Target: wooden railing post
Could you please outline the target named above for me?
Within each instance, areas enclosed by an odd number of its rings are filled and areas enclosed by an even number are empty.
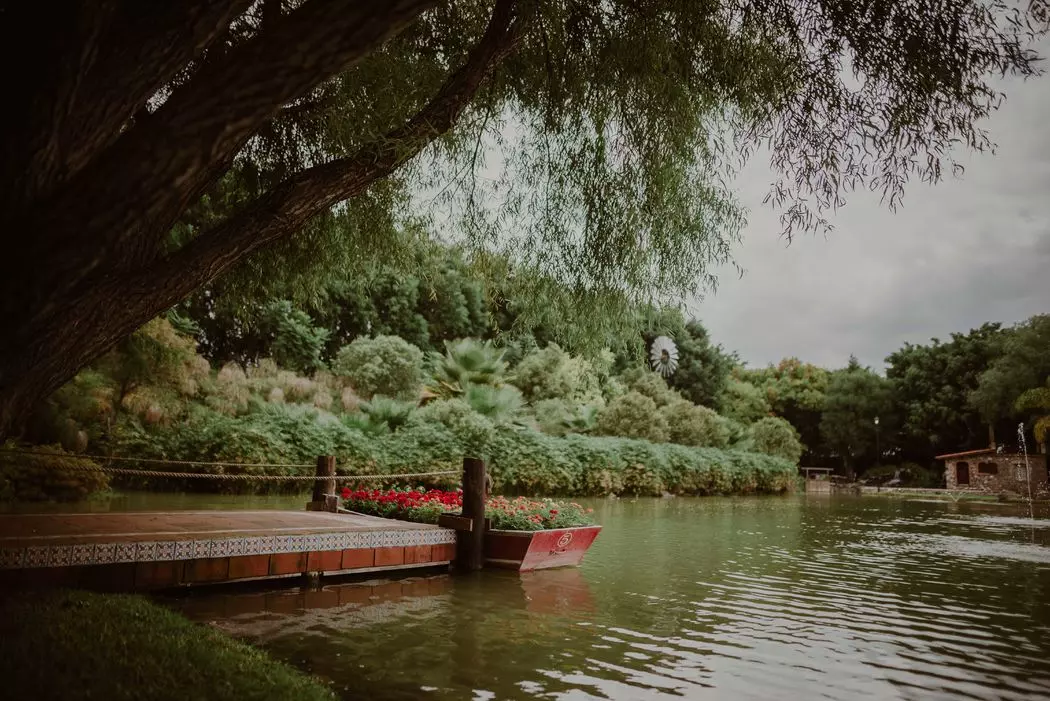
[[[320,511],[335,511],[338,503],[335,493],[336,483],[336,458],[332,456],[318,456],[315,476],[319,477],[325,477],[329,479],[319,479],[314,482],[311,502],[307,506],[307,510]]]
[[[484,556],[486,479],[485,461],[475,458],[465,458],[463,462],[463,499],[462,516],[472,521],[470,530],[457,530],[456,565],[464,571],[475,571],[483,568]]]

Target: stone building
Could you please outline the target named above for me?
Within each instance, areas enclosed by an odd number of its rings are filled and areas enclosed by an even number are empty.
[[[1021,454],[998,452],[995,447],[958,453],[939,455],[936,459],[945,461],[946,486],[950,490],[970,490],[994,493],[1003,492],[1013,492],[1027,496],[1025,456]],[[1028,462],[1031,475],[1031,494],[1048,492],[1048,477],[1046,455],[1038,454],[1028,454]]]

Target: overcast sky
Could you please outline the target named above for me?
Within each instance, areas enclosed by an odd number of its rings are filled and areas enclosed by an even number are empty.
[[[1050,75],[1026,82],[1012,81],[1006,84],[1007,101],[986,124],[999,147],[996,155],[965,157],[966,175],[934,186],[913,182],[895,214],[881,207],[877,196],[854,192],[845,207],[829,218],[836,229],[827,236],[800,235],[788,246],[781,237],[777,212],[761,202],[773,176],[764,163],[752,163],[738,180],[739,195],[750,211],[749,224],[733,256],[746,273],[740,279],[731,268],[722,272],[718,289],[690,307],[709,329],[714,341],[739,352],[749,366],[762,366],[791,355],[829,368],[844,365],[852,352],[865,364],[882,370],[884,357],[907,341],[920,343],[990,321],[1017,322],[1050,308]]]

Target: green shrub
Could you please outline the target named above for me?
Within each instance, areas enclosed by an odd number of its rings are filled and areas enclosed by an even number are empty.
[[[314,325],[310,316],[287,300],[276,300],[266,305],[262,312],[260,323],[260,331],[272,340],[269,347],[269,353],[280,366],[296,371],[309,373],[321,369],[324,365],[322,358],[330,333],[327,329]]]
[[[723,448],[730,444],[730,429],[725,420],[709,408],[695,405],[684,399],[666,404],[658,409],[657,413],[663,417],[668,427],[668,442],[683,445],[701,447],[707,446]]]
[[[620,377],[620,381],[628,390],[642,394],[653,400],[658,408],[682,400],[682,395],[669,387],[661,375],[646,368],[636,368],[625,371]]]
[[[473,410],[467,402],[461,399],[445,399],[433,401],[413,414],[412,420],[415,425],[431,422],[439,423],[448,429],[465,456],[484,458],[494,433],[494,425],[492,421]]]
[[[556,399],[568,400],[576,404],[592,404],[604,402],[599,375],[591,363],[582,358],[572,356],[552,342],[546,348],[529,353],[515,368],[511,382],[520,389],[528,402]]]
[[[358,338],[339,351],[332,368],[334,373],[347,379],[359,395],[370,398],[378,394],[401,399],[416,400],[422,383],[423,354],[420,349],[397,336],[379,336],[375,338]]]
[[[109,481],[105,473],[89,469],[99,466],[94,462],[68,453],[57,445],[47,446],[32,446],[33,453],[44,453],[48,455],[32,455],[0,451],[0,501],[74,501],[84,499],[108,489]],[[13,450],[23,447],[9,441],[2,447]]]
[[[780,457],[792,463],[797,465],[803,451],[798,432],[788,421],[779,417],[767,417],[755,422],[750,429],[753,449],[759,452]]]
[[[601,435],[626,437],[646,439],[655,442],[663,442],[668,440],[668,427],[666,417],[657,411],[657,406],[653,399],[636,391],[631,391],[615,399],[597,414],[596,432]]]

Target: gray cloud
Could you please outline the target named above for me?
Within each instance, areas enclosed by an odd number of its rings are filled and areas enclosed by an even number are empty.
[[[1050,76],[1030,81],[1005,81],[1007,102],[986,124],[999,152],[964,157],[965,175],[934,186],[912,182],[896,214],[881,206],[877,196],[864,192],[851,195],[846,206],[830,218],[836,229],[826,237],[802,235],[788,246],[782,238],[776,212],[760,203],[773,176],[763,163],[751,163],[737,181],[740,198],[752,211],[742,243],[734,250],[735,261],[747,271],[740,280],[729,267],[721,271],[719,289],[690,305],[692,312],[703,320],[715,340],[736,351],[753,367],[791,356],[830,367],[843,366],[852,352],[864,363],[881,369],[885,356],[906,342],[920,343],[990,321],[1017,322],[1037,313],[1050,312],[1050,196],[1050,132],[1045,125],[1050,109]]]

